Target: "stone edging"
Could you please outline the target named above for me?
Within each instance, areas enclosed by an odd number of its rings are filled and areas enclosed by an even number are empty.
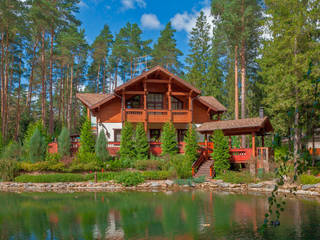
[[[134,187],[125,187],[112,181],[93,183],[95,182],[86,182],[42,183],[27,183],[5,182],[0,182],[0,191],[7,192],[85,192],[115,192],[131,190],[140,191],[166,191],[171,190],[175,191],[192,189],[215,190],[219,190],[235,192],[270,192],[274,189],[275,183],[274,181],[270,181],[258,183],[244,184],[235,184],[223,182],[222,180],[209,180],[202,183],[187,185],[178,185],[170,180],[163,180],[159,181],[147,181]],[[307,185],[285,185],[278,189],[279,193],[290,194],[290,188],[297,187],[295,194],[320,197],[320,182],[319,184]]]

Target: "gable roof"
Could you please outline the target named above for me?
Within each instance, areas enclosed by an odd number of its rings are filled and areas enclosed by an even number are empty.
[[[197,131],[202,132],[211,132],[215,130],[220,130],[224,131],[225,135],[233,135],[233,134],[233,133],[238,133],[242,132],[244,134],[248,134],[252,132],[253,131],[261,133],[262,132],[269,132],[273,131],[273,128],[268,117],[261,118],[257,117],[259,118],[250,118],[234,120],[215,121],[207,122],[203,123],[200,127],[197,128]],[[238,134],[234,134],[235,135],[239,135]]]
[[[134,78],[114,89],[114,92],[117,92],[145,78],[147,78],[147,76],[157,71],[160,71],[164,73],[178,82],[183,85],[190,89],[197,94],[199,94],[201,93],[199,89],[196,88],[189,83],[170,72],[166,69],[160,66],[155,66],[149,70],[144,72],[140,75],[135,78]]]
[[[90,109],[93,109],[114,98],[115,96],[112,94],[107,94],[89,93],[77,93],[76,96],[80,101]]]
[[[198,100],[205,105],[210,108],[217,112],[224,112],[228,110],[217,100],[217,99],[212,96],[198,96]]]

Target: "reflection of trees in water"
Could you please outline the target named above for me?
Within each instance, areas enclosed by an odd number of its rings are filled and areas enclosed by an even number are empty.
[[[91,193],[58,194],[52,193],[16,194],[0,193],[0,239],[17,238],[29,238],[33,236],[37,239],[100,239],[161,238],[178,239],[239,238],[260,238],[257,228],[262,223],[267,206],[267,198],[263,196],[236,195],[206,192],[181,192],[168,195],[164,193]],[[284,239],[289,233],[293,236],[310,237],[315,240],[320,233],[320,209],[318,203],[307,201],[287,200],[287,210],[282,214],[281,225],[287,225],[267,232],[262,236],[267,239]]]

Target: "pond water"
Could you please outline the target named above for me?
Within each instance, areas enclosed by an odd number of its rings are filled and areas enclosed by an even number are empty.
[[[320,204],[319,199],[286,199],[286,208],[281,217],[280,226],[276,228],[269,227],[263,234],[257,230],[262,223],[268,206],[266,195],[240,195],[224,193],[197,191],[195,192],[177,192],[173,193],[153,192],[88,193],[0,193],[0,239],[182,239],[274,239],[320,239]]]

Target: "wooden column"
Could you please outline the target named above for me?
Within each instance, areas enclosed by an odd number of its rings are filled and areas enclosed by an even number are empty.
[[[193,116],[192,101],[192,91],[190,91],[189,94],[189,122],[192,123],[193,121]]]
[[[90,111],[89,107],[88,109],[87,107],[87,117],[90,121],[91,123]]]
[[[143,84],[144,86],[144,127],[146,134],[147,132],[147,121],[148,117],[147,112],[147,90],[146,81],[145,79]]]
[[[126,120],[125,111],[125,88],[122,92],[122,100],[121,109],[122,107],[121,116],[122,122],[123,124]]]
[[[172,85],[171,86],[172,82],[172,78],[169,79],[168,88],[168,102],[169,118],[170,123],[172,120],[172,108],[171,99]]]
[[[207,133],[205,133],[205,147],[208,148],[208,144]]]
[[[255,132],[252,132],[252,156],[255,157],[256,153],[255,152],[256,148],[255,143]]]

